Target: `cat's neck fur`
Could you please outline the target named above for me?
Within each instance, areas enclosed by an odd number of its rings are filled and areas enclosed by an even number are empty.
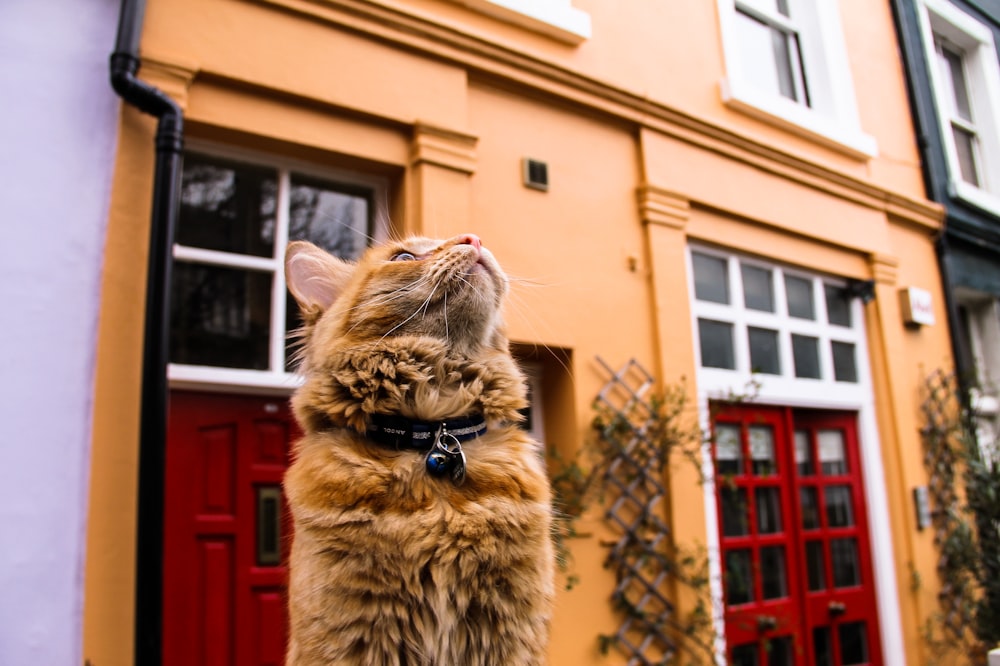
[[[456,352],[441,340],[426,336],[402,336],[339,346],[326,353],[319,364],[308,369],[305,382],[292,401],[301,423],[309,430],[316,431],[331,427],[345,427],[365,432],[371,414],[390,414],[423,421],[438,421],[482,413],[488,423],[515,422],[520,419],[519,410],[527,406],[523,377],[511,359],[505,342],[497,346],[481,347],[472,354]]]

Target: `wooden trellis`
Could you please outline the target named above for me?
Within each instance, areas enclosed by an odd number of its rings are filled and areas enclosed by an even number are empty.
[[[627,656],[629,666],[646,666],[669,663],[677,647],[666,632],[675,611],[667,593],[671,566],[667,553],[669,529],[663,518],[665,491],[663,475],[665,452],[646,435],[656,411],[651,401],[654,378],[636,360],[631,360],[616,372],[598,357],[598,361],[611,377],[597,396],[598,409],[607,413],[609,417],[601,435],[609,449],[610,461],[607,468],[605,482],[611,493],[611,503],[605,516],[620,534],[608,553],[607,566],[616,573],[617,583],[611,599],[624,618],[616,633],[606,638]]]

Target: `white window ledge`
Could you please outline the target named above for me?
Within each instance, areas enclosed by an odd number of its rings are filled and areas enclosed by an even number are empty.
[[[742,85],[732,79],[724,79],[721,84],[721,93],[724,104],[730,108],[782,129],[817,142],[825,146],[859,160],[866,160],[877,156],[878,152],[876,139],[858,129],[846,127],[813,110],[786,99],[763,93],[748,85]]]
[[[577,45],[591,37],[591,20],[589,14],[571,6],[570,0],[454,0],[472,9],[491,16],[497,19],[541,33],[568,44]]]
[[[958,180],[951,180],[949,188],[952,196],[976,207],[988,213],[995,215],[1000,215],[1000,196],[974,186],[964,181]]]
[[[170,387],[174,389],[205,390],[213,391],[220,390],[242,393],[289,394],[302,383],[303,379],[300,375],[291,373],[177,364],[171,363],[168,367],[168,376]]]

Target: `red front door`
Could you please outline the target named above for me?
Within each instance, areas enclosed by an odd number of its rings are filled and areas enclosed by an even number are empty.
[[[725,405],[715,418],[713,452],[717,469],[716,488],[724,585],[726,637],[730,662],[740,666],[814,665],[819,666],[881,664],[877,614],[855,418],[853,413]]]
[[[244,397],[177,391],[171,393],[166,464],[163,634],[163,663],[167,666],[278,666],[283,663],[287,625],[285,602],[288,523],[281,493],[281,480],[288,463],[289,443],[298,435],[285,398]]]

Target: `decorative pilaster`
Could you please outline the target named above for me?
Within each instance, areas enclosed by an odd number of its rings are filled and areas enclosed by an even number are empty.
[[[646,183],[639,186],[637,196],[640,218],[645,224],[657,224],[680,230],[684,229],[690,217],[690,200],[681,194]]]
[[[411,187],[406,228],[409,233],[433,236],[439,236],[469,229],[471,225],[471,184],[470,177],[475,171],[477,137],[454,130],[419,123],[414,126],[410,152],[409,181]]]
[[[476,158],[475,148],[478,141],[477,137],[456,131],[419,123],[414,128],[411,156],[411,166],[415,167],[426,164],[452,170],[469,175],[475,172]]]
[[[872,276],[879,285],[885,285],[892,286],[896,285],[898,277],[899,261],[897,257],[890,255],[878,253],[871,253],[868,258]]]
[[[192,83],[200,68],[196,63],[161,56],[157,54],[151,55],[143,54],[141,61],[141,67],[139,73],[141,79],[158,88],[168,95],[180,106],[183,111],[187,111],[188,103],[188,94]]]

